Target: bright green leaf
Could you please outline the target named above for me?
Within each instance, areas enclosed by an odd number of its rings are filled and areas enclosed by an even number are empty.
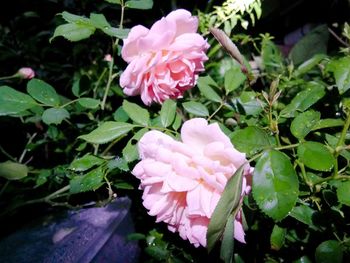
[[[131,169],[129,169],[127,161],[123,158],[121,158],[117,157],[109,161],[107,165],[108,169],[111,171],[117,168],[118,169],[125,172],[127,172]]]
[[[134,103],[129,102],[126,100],[124,100],[122,105],[124,110],[133,121],[137,123],[142,125],[147,126],[150,118],[149,113],[147,110]]]
[[[6,86],[1,86],[0,89],[0,116],[7,115],[16,114],[37,106],[37,104],[31,97],[24,93],[18,91],[10,87]]]
[[[310,110],[300,114],[292,121],[290,129],[292,134],[298,139],[301,140],[308,134],[319,121],[320,119],[320,113],[312,110]]]
[[[121,2],[120,0],[104,0],[106,1],[113,4],[119,4],[120,6]]]
[[[316,249],[315,253],[315,257],[316,263],[331,263],[329,262],[336,263],[342,263],[343,261],[343,250],[341,245],[339,241],[333,240],[329,240],[322,242]]]
[[[344,121],[340,119],[321,119],[313,126],[312,131],[325,128],[338,127],[342,126],[344,125]]]
[[[283,62],[283,58],[282,54],[280,50],[273,41],[272,41],[268,38],[263,38],[262,43],[262,59],[263,65],[266,71],[271,73],[276,71],[281,73],[281,68],[282,70],[284,65]]]
[[[182,105],[187,112],[192,114],[196,116],[200,116],[202,117],[209,116],[209,112],[206,106],[201,103],[193,101],[188,101],[190,102],[186,102],[182,103]]]
[[[242,165],[228,181],[217,205],[215,208],[209,223],[207,233],[207,248],[209,252],[214,248],[215,244],[219,239],[222,235],[225,229],[225,226],[228,219],[233,213],[234,219],[240,205],[240,201],[242,188],[243,170],[243,166]]]
[[[345,182],[341,182],[337,188],[337,195],[339,202],[345,205],[350,206],[350,181],[343,181]]]
[[[322,144],[318,142],[313,142],[309,141],[299,145],[297,151],[299,159],[309,168],[320,171],[330,171],[332,168],[334,164],[334,158],[332,154],[325,145]]]
[[[65,20],[70,23],[85,24],[89,24],[90,22],[88,18],[81,16],[76,15],[65,11],[61,13],[61,14],[64,20]]]
[[[75,194],[73,193],[77,193],[89,191],[98,189],[103,183],[102,182],[104,176],[104,172],[101,166],[100,166],[86,174],[81,176],[81,175],[74,176],[70,181],[70,193]]]
[[[276,250],[280,250],[283,246],[284,244],[287,231],[287,229],[285,228],[280,227],[276,224],[275,224],[272,231],[270,238],[270,241],[271,249]]]
[[[23,178],[27,176],[28,174],[28,169],[26,165],[15,162],[10,161],[7,161],[0,163],[0,176],[9,180],[18,180]]]
[[[129,120],[129,116],[128,115],[124,110],[122,106],[121,106],[114,112],[113,116],[114,120],[118,122],[127,122],[125,121]]]
[[[102,29],[104,33],[105,33],[110,36],[115,37],[122,39],[128,38],[127,37],[130,31],[130,29],[123,29],[111,27],[106,27]]]
[[[221,102],[222,100],[220,97],[214,90],[211,86],[217,87],[217,85],[215,81],[209,76],[204,76],[206,77],[199,77],[198,80],[197,85],[202,95],[208,99],[215,102]]]
[[[275,150],[268,150],[262,155],[258,161],[254,170],[252,190],[254,198],[262,211],[275,220],[278,221],[284,218],[291,211],[295,204],[299,193],[299,187],[298,178],[294,169],[289,159],[285,154]]]
[[[88,24],[82,24],[68,23],[70,24],[65,24],[58,26],[55,30],[53,37],[50,38],[50,42],[55,38],[59,36],[61,36],[65,38],[70,41],[79,41],[83,39],[89,38],[95,31],[95,27],[92,26]]]
[[[280,116],[288,118],[293,117],[294,117],[296,112],[298,111],[302,112],[306,110],[319,100],[325,95],[325,88],[322,84],[315,82],[308,82],[304,90],[300,92],[292,99],[291,103],[286,106],[280,113]]]
[[[244,111],[246,115],[251,115],[255,116],[259,114],[263,109],[263,104],[262,102],[258,100],[257,95],[255,92],[251,91],[243,91],[238,99],[235,99],[237,104],[238,104],[237,107],[243,107]]]
[[[66,109],[62,108],[50,108],[48,109],[47,109],[43,112],[42,117],[43,122],[47,124],[47,125],[54,124],[59,124],[65,119],[70,117],[70,115],[68,111]]]
[[[125,7],[131,8],[134,9],[140,9],[144,10],[148,9],[152,9],[153,5],[153,0],[130,0],[125,2]]]
[[[342,94],[346,92],[346,91],[350,89],[350,57],[346,56],[337,60],[332,60],[327,67],[328,71],[332,72],[334,75],[335,80],[340,94]]]
[[[168,99],[163,104],[160,113],[161,122],[163,127],[167,127],[171,125],[173,122],[175,118],[176,112],[176,102],[172,100]]]
[[[231,139],[236,149],[242,152],[244,152],[250,155],[254,154],[255,153],[260,150],[265,149],[271,146],[271,140],[269,135],[263,130],[257,127],[254,126],[250,126],[236,131],[231,135]]]
[[[126,134],[135,127],[135,125],[127,123],[122,122],[118,122],[108,121],[103,123],[97,128],[88,134],[82,135],[78,137],[82,139],[91,143],[98,144],[103,144],[111,141],[117,138]]]
[[[96,109],[100,105],[100,101],[96,99],[90,98],[80,98],[77,100],[80,105],[85,108],[92,109]]]
[[[28,94],[38,101],[48,106],[53,106],[51,107],[57,106],[60,104],[60,100],[58,95],[53,87],[47,83],[41,80],[37,79],[32,79],[28,82],[27,86],[27,90]]]
[[[88,154],[80,158],[74,160],[70,165],[68,169],[70,169],[77,172],[85,171],[95,166],[100,165],[106,161],[104,159]]]
[[[316,54],[311,58],[307,60],[298,67],[294,72],[295,77],[298,77],[303,75],[307,73],[317,65],[324,59],[327,57],[325,54]]]
[[[110,27],[110,25],[103,14],[90,13],[90,21],[93,26],[99,29],[102,29]]]
[[[224,86],[226,91],[226,95],[235,90],[240,86],[243,84],[246,79],[246,75],[242,73],[240,66],[235,64],[235,66],[234,66],[227,71],[225,72],[224,79]]]

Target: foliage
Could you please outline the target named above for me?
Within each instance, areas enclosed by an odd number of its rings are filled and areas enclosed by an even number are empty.
[[[231,38],[242,52],[243,62],[233,58],[208,34],[209,42],[214,43],[209,51],[206,73],[199,77],[197,85],[179,100],[167,100],[161,105],[143,106],[137,97],[126,98],[118,84],[118,78],[125,67],[120,61],[121,39],[127,35],[129,23],[124,24],[123,17],[135,11],[152,9],[153,1],[132,1],[106,0],[105,4],[120,12],[121,24],[109,22],[103,13],[91,12],[88,17],[64,11],[59,15],[64,19],[47,38],[52,44],[63,39],[76,42],[76,53],[83,57],[79,50],[89,51],[86,41],[102,36],[113,46],[103,49],[104,53],[112,52],[112,61],[104,61],[100,45],[97,57],[64,77],[70,79],[66,90],[61,87],[60,82],[48,81],[44,75],[27,81],[14,79],[0,80],[0,121],[5,128],[8,123],[22,132],[9,136],[11,143],[2,142],[0,169],[1,216],[6,223],[24,208],[39,203],[76,209],[92,199],[98,205],[104,205],[120,195],[130,195],[135,205],[135,221],[138,233],[129,238],[139,240],[145,251],[143,257],[152,262],[191,262],[212,257],[214,262],[221,256],[225,261],[250,262],[263,260],[269,262],[291,261],[342,262],[350,259],[350,231],[348,221],[350,214],[350,147],[350,92],[350,49],[338,47],[327,53],[328,29],[326,25],[318,26],[297,43],[288,56],[284,56],[269,34],[256,35],[236,34]],[[152,222],[142,223],[148,217],[139,201],[138,182],[129,174],[138,158],[137,143],[144,133],[150,130],[158,130],[177,138],[183,121],[194,117],[205,117],[211,122],[217,122],[238,150],[245,153],[255,168],[252,180],[252,193],[244,199],[243,210],[247,245],[234,243],[232,219],[237,211],[237,196],[232,196],[232,184],[228,184],[212,219],[208,238],[210,254],[203,250],[190,247],[173,234]],[[207,34],[210,26],[219,27],[223,24],[229,34],[239,20],[244,29],[248,22],[243,15],[247,12],[252,23],[261,15],[260,0],[235,11],[227,10],[236,1],[227,1],[209,13],[199,12],[202,33]],[[349,25],[344,24],[343,42],[349,43]],[[256,69],[251,66],[258,58],[261,62]],[[217,247],[222,239],[221,253]],[[313,54],[304,50],[314,50]]]

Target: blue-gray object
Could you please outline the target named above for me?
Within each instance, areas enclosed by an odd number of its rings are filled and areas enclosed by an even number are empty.
[[[41,225],[20,230],[0,241],[0,262],[12,263],[33,262],[37,263],[41,262],[50,263],[96,263],[98,262],[133,263],[138,261],[139,249],[137,242],[127,240],[127,235],[134,232],[134,226],[129,211],[131,203],[130,199],[123,197],[118,199],[104,207],[99,207],[87,208],[76,211],[70,211],[62,218],[53,220],[46,225]]]

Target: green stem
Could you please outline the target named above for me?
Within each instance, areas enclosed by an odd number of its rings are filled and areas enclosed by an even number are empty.
[[[224,105],[224,101],[223,103],[222,101],[218,108],[214,111],[215,112],[211,114],[207,119],[207,121],[211,120],[221,109]]]
[[[7,157],[12,161],[17,162],[16,158],[13,157],[4,150],[0,144],[0,151]]]
[[[114,60],[112,57],[112,61],[109,62],[109,68],[108,81],[106,87],[106,88],[101,105],[101,109],[104,110],[106,101],[107,99],[108,94],[111,84],[113,80],[113,70]]]
[[[150,129],[152,130],[153,129],[162,131],[166,131],[174,134],[176,135],[180,134],[178,132],[165,128],[161,127],[151,126],[145,126],[137,125],[134,127],[138,127]]]
[[[8,186],[10,182],[10,180],[7,180],[3,187],[1,188],[0,195],[1,196],[4,192]]]
[[[107,68],[104,68],[103,71],[99,77],[95,85],[93,93],[94,93],[94,98],[96,98],[96,93],[101,81],[102,81],[103,78],[107,71]]]
[[[322,178],[314,182],[315,186],[317,184],[321,184],[328,181],[333,180],[350,180],[350,176],[340,175],[338,175],[335,179],[333,176],[325,177],[327,178]]]
[[[78,101],[79,99],[80,98],[76,99],[75,99],[68,102],[60,106],[59,108],[63,108]]]
[[[281,150],[294,148],[299,146],[299,143],[295,143],[297,144],[293,144],[277,147],[273,149],[277,150]]]
[[[337,147],[343,146],[345,141],[347,131],[348,131],[350,124],[350,112],[348,115],[342,131],[341,135],[337,144]]]
[[[124,135],[125,136],[121,136],[116,139],[111,143],[107,146],[107,148],[103,151],[101,155],[103,156],[108,153],[109,150],[118,142],[123,138],[126,136]]]
[[[34,133],[28,140],[28,141],[20,157],[18,162],[21,163],[22,163],[26,153],[27,153],[28,149],[27,151],[27,146],[31,143],[37,134],[38,133]]]
[[[19,76],[16,74],[9,76],[0,77],[0,80],[4,80],[16,78]]]
[[[313,187],[313,183],[309,180],[306,174],[306,172],[305,167],[303,163],[298,161],[297,159],[296,162],[300,168],[302,175],[303,178],[305,182],[309,187],[312,192]]]
[[[62,188],[58,190],[53,193],[42,198],[35,199],[27,201],[22,205],[24,205],[36,203],[46,202],[50,202],[51,200],[61,196],[61,194],[69,190],[70,189],[70,185],[67,185]]]

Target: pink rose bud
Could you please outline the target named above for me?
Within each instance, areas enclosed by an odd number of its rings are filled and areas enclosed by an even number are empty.
[[[172,12],[158,21],[149,29],[143,26],[139,25],[132,28],[128,36],[124,41],[121,53],[124,60],[129,64],[120,77],[120,85],[124,90],[125,94],[131,96],[140,95],[144,104],[149,105],[153,102],[161,103],[169,98],[174,99],[181,97],[185,91],[193,87],[196,83],[199,73],[204,71],[204,63],[208,58],[205,53],[210,46],[205,39],[196,32],[198,27],[198,19],[182,8]]]
[[[106,54],[104,58],[104,61],[111,62],[112,60],[112,56],[110,54]]]
[[[196,246],[201,245],[205,247],[207,243],[206,236],[209,222],[229,178],[233,176],[239,167],[244,165],[244,173],[241,196],[241,203],[244,196],[249,193],[252,170],[244,154],[236,150],[229,139],[221,130],[217,123],[208,124],[206,120],[201,118],[195,118],[184,122],[181,131],[181,142],[159,131],[150,131],[144,134],[137,145],[141,160],[133,169],[132,174],[141,180],[140,189],[144,190],[142,198],[144,207],[149,210],[148,214],[156,217],[156,222],[164,222],[168,224],[168,229],[173,232],[178,231],[180,236]],[[240,209],[234,221],[234,238],[245,244],[244,232],[242,221],[242,212]]]
[[[21,78],[26,79],[32,79],[35,75],[35,73],[32,68],[26,67],[24,67],[19,69],[18,74]]]

